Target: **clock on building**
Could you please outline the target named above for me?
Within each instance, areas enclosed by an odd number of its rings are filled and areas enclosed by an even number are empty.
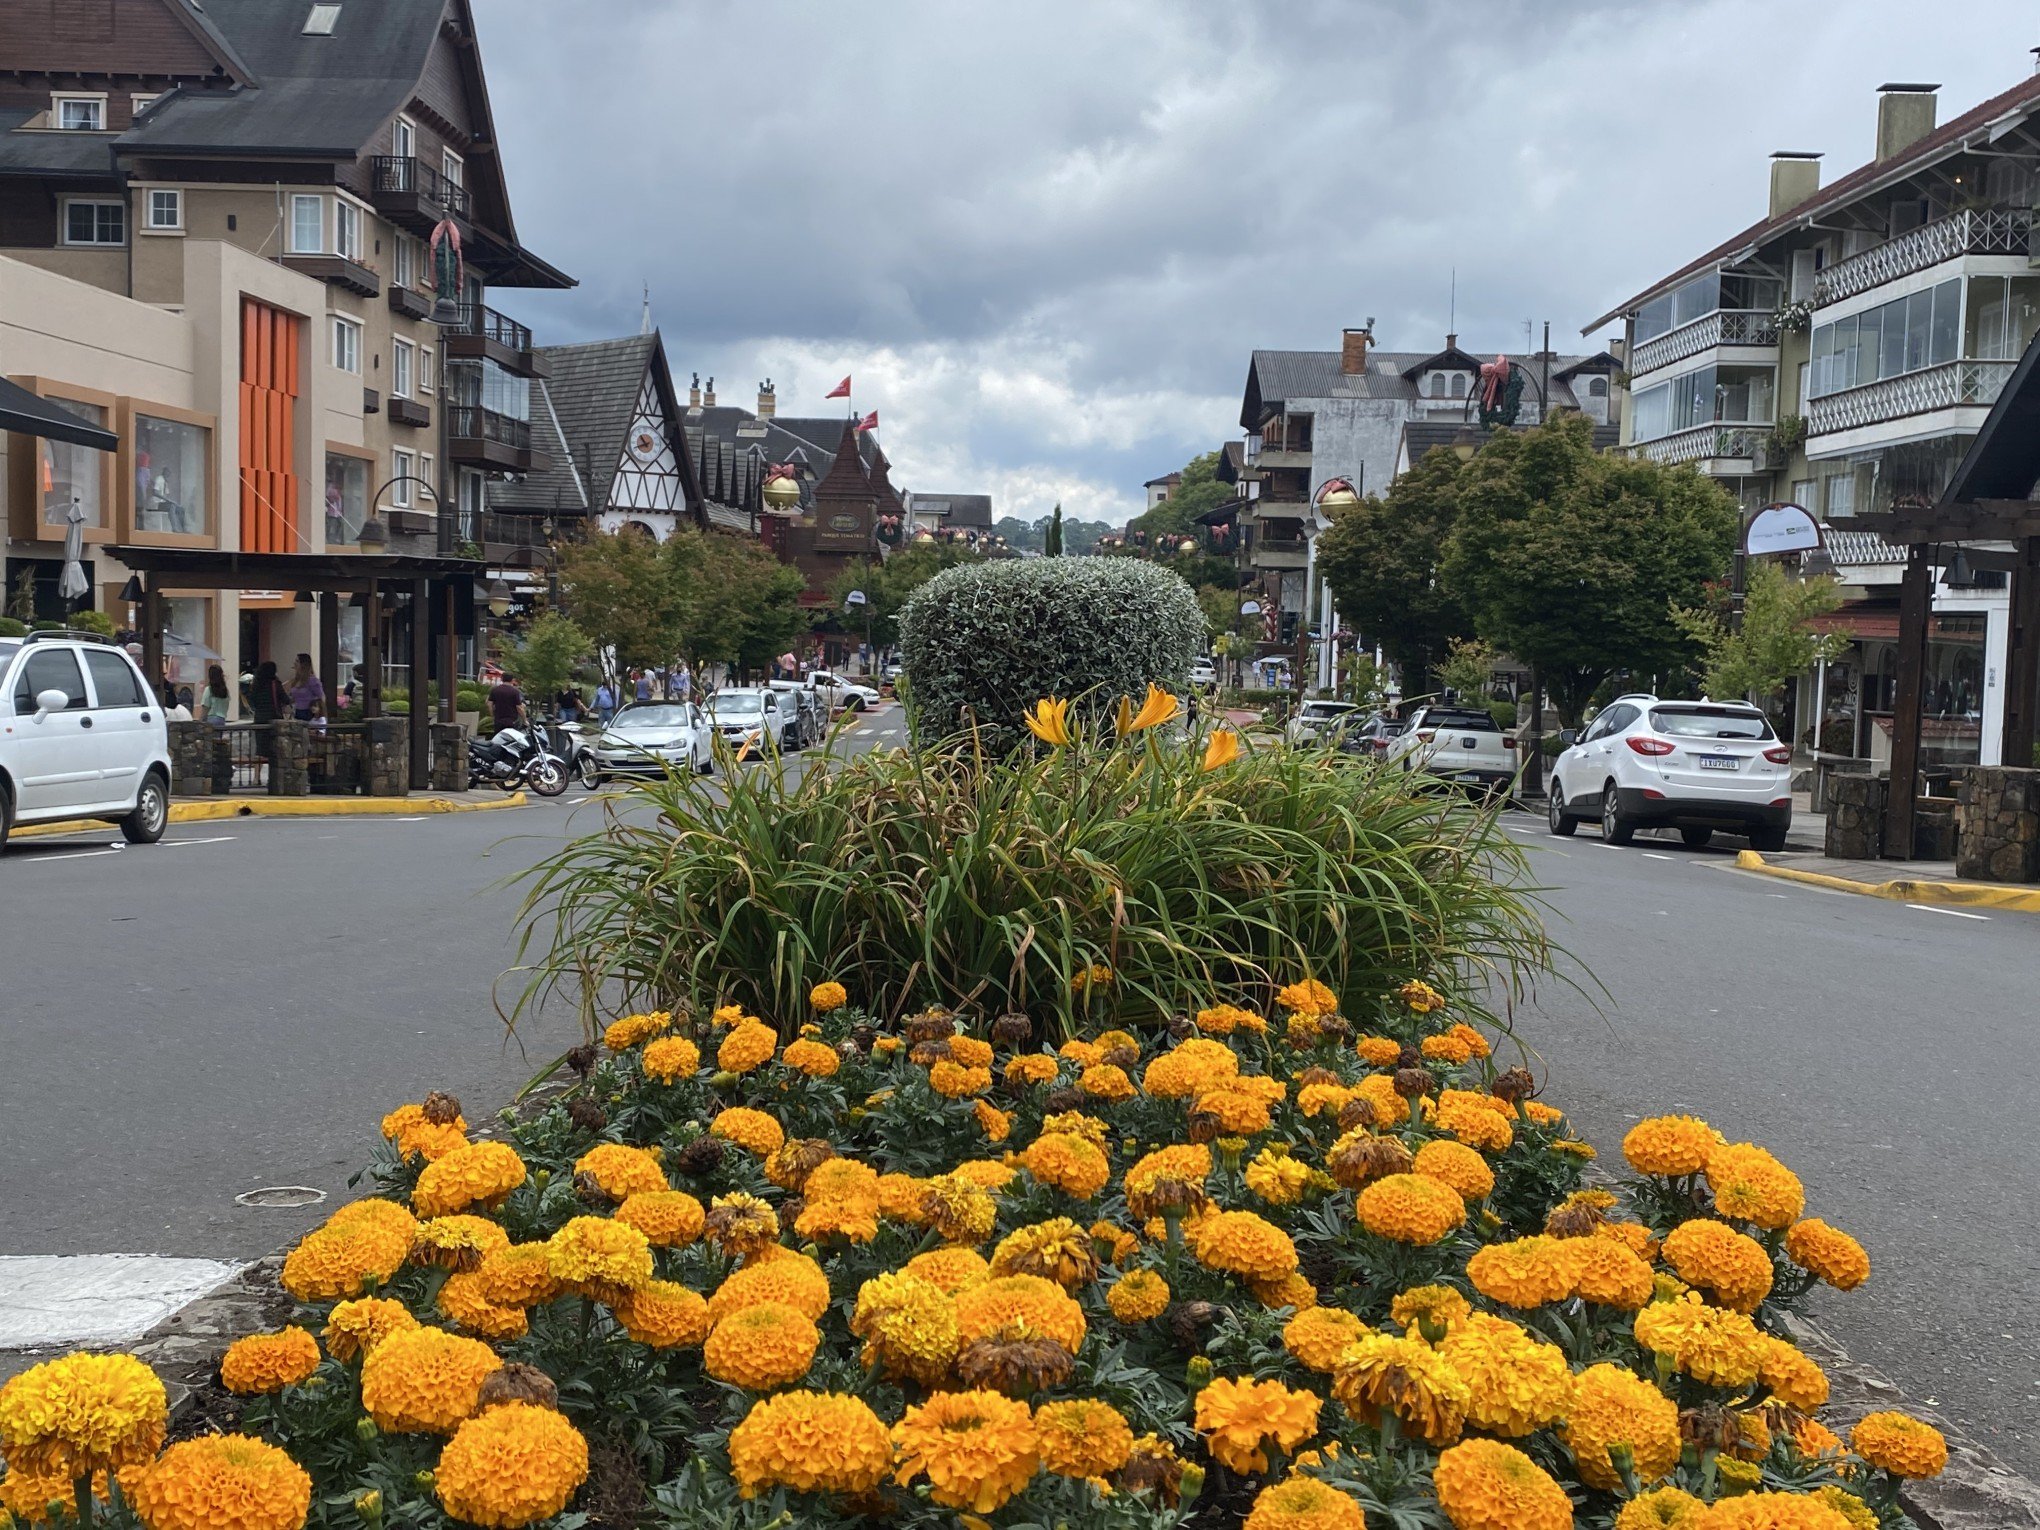
[[[649,466],[657,459],[661,445],[659,436],[649,428],[640,428],[631,434],[628,444],[629,455],[639,464]]]

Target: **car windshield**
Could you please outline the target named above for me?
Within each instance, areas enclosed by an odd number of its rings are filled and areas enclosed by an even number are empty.
[[[629,706],[617,714],[612,723],[613,728],[674,728],[687,726],[690,720],[689,709],[683,704],[646,704]]]
[[[1649,717],[1650,727],[1659,734],[1676,737],[1763,740],[1773,737],[1769,722],[1763,714],[1746,709],[1716,706],[1661,706],[1651,710]]]
[[[1347,715],[1359,710],[1357,704],[1317,701],[1305,703],[1301,715],[1307,719],[1315,718],[1320,719]]]
[[[1499,732],[1499,727],[1490,714],[1473,710],[1435,708],[1427,712],[1423,719],[1423,726],[1458,731]]]
[[[712,699],[709,709],[713,715],[734,717],[755,716],[763,711],[762,697],[756,693],[722,693]]]

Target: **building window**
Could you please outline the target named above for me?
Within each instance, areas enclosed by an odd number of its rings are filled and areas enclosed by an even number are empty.
[[[102,96],[55,96],[53,116],[57,129],[69,131],[103,131],[105,127],[106,99]]]
[[[120,246],[126,243],[126,207],[122,202],[72,199],[64,202],[64,243],[73,246]]]
[[[197,535],[210,534],[209,460],[211,431],[202,426],[136,413],[134,454],[136,498],[135,514],[137,531]]]
[[[1468,380],[1466,375],[1462,373],[1454,373],[1451,379],[1451,396],[1456,399],[1464,398],[1467,392]]]
[[[1791,488],[1791,502],[1812,513],[1817,513],[1819,509],[1819,482],[1814,479],[1804,479],[1794,481]]]
[[[437,484],[435,469],[435,459],[431,453],[420,455],[418,473],[420,478],[427,484],[432,486],[432,495],[426,496],[421,488],[421,496],[432,499],[436,508]]]
[[[181,231],[183,227],[181,190],[172,189],[152,189],[147,194],[147,228],[152,231]]]
[[[335,200],[335,253],[351,260],[360,260],[362,252],[362,234],[363,220],[360,208],[343,198]]]
[[[1828,519],[1842,519],[1854,515],[1854,475],[1848,471],[1827,477],[1825,481],[1825,514]]]
[[[131,96],[131,116],[138,118],[162,96],[160,92],[150,94],[136,94]]]
[[[332,318],[332,364],[342,371],[358,374],[361,370],[361,348],[362,326],[354,320],[336,314]]]
[[[103,490],[105,453],[69,443],[42,440],[39,470],[44,525],[66,527],[74,500],[83,515],[85,527],[98,529],[107,526]],[[103,428],[107,423],[107,411],[99,406],[58,398],[44,399],[49,406]]]
[[[1817,325],[1811,336],[1807,397],[1814,398],[1956,360],[1961,308],[1961,282],[1950,280],[1829,324]],[[1972,324],[1972,344],[1978,339]]]
[[[407,289],[415,285],[417,265],[415,258],[414,242],[408,235],[396,234],[393,254],[393,278],[396,286]]]
[[[448,149],[443,149],[442,155],[441,175],[447,182],[456,187],[464,186],[464,162],[461,156]]]
[[[1775,369],[1769,367],[1707,366],[1635,394],[1633,408],[1633,439],[1641,443],[1712,423],[1771,423],[1775,414]]]
[[[360,458],[328,453],[326,461],[325,516],[327,542],[329,546],[355,545],[358,541],[360,529],[367,516],[367,503],[369,462]]]
[[[431,347],[427,346],[419,348],[418,372],[418,385],[420,393],[429,395],[434,392],[435,384],[434,370],[435,354]]]
[[[389,491],[392,507],[400,509],[409,509],[415,502],[417,460],[415,454],[406,450],[398,449],[392,452],[392,480]]]
[[[311,254],[325,253],[323,197],[298,194],[291,198],[291,249],[292,253]]]
[[[416,157],[416,127],[408,118],[398,116],[394,123],[392,144],[394,157],[409,159]]]
[[[409,398],[413,396],[415,347],[412,342],[396,338],[392,343],[391,395],[396,398]]]

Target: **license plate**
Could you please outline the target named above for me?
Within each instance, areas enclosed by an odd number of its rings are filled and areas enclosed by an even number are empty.
[[[1699,755],[1696,760],[1701,769],[1734,771],[1738,769],[1740,762],[1737,757],[1718,755]]]

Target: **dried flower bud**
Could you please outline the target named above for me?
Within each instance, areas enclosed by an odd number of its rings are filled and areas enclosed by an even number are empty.
[[[1011,1046],[1017,1046],[1030,1041],[1034,1033],[1033,1021],[1025,1013],[1015,1011],[1003,1014],[996,1019],[991,1028],[991,1038],[995,1043]]]
[[[588,1133],[600,1133],[608,1123],[608,1115],[595,1100],[586,1096],[575,1096],[566,1107],[568,1117],[575,1126]]]
[[[1177,1506],[1186,1468],[1170,1447],[1156,1437],[1148,1436],[1136,1442],[1133,1451],[1119,1473],[1118,1484],[1121,1490],[1137,1494],[1153,1492],[1169,1507]]]
[[[434,1090],[427,1095],[422,1107],[425,1119],[435,1125],[449,1125],[461,1119],[462,1107],[457,1098],[445,1092]]]
[[[584,1043],[569,1050],[565,1057],[566,1064],[578,1077],[586,1078],[592,1073],[600,1055],[600,1049],[592,1043]]]
[[[909,1054],[909,1060],[916,1065],[932,1068],[934,1064],[950,1057],[951,1049],[946,1037],[941,1039],[923,1040],[915,1043]]]
[[[1569,1202],[1552,1210],[1547,1217],[1544,1229],[1547,1235],[1557,1238],[1574,1238],[1591,1236],[1607,1220],[1601,1208],[1588,1204]]]
[[[1513,1104],[1532,1097],[1536,1094],[1537,1088],[1534,1077],[1524,1067],[1516,1066],[1505,1071],[1494,1080],[1489,1089],[1493,1096]]]
[[[1018,1335],[1008,1337],[1004,1331],[999,1335],[978,1339],[963,1349],[955,1361],[959,1377],[970,1387],[988,1387],[1008,1395],[1023,1396],[1062,1384],[1074,1370],[1074,1356],[1055,1340]]]
[[[1319,1017],[1318,1027],[1323,1039],[1329,1042],[1338,1043],[1347,1040],[1352,1035],[1352,1027],[1344,1017],[1337,1015]]]
[[[1393,1081],[1394,1092],[1408,1100],[1427,1094],[1436,1088],[1436,1079],[1429,1071],[1420,1067],[1401,1067],[1395,1073]]]
[[[1167,1317],[1170,1330],[1178,1346],[1185,1349],[1199,1348],[1202,1331],[1217,1322],[1224,1310],[1211,1302],[1193,1301],[1177,1303],[1170,1308]],[[1202,1384],[1195,1381],[1194,1369],[1201,1360],[1207,1368],[1204,1380],[1209,1380],[1209,1361],[1199,1354],[1191,1360],[1193,1384]]]
[[[1179,1014],[1171,1017],[1167,1025],[1167,1033],[1172,1040],[1180,1041],[1188,1039],[1196,1034],[1195,1022],[1189,1016]]]
[[[867,1023],[860,1023],[851,1028],[850,1041],[858,1051],[867,1055],[871,1052],[879,1031],[874,1025]]]
[[[1189,1142],[1197,1144],[1208,1144],[1221,1135],[1224,1129],[1222,1119],[1214,1112],[1199,1108],[1191,1111],[1188,1118],[1187,1135]]]
[[[931,1009],[909,1018],[903,1029],[907,1038],[912,1043],[943,1040],[956,1033],[955,1019],[947,1012],[939,1009]]]
[[[1397,1062],[1397,1068],[1411,1068],[1422,1067],[1425,1060],[1419,1046],[1406,1042],[1401,1047]]]
[[[1350,1135],[1336,1143],[1327,1155],[1326,1164],[1328,1170],[1340,1185],[1355,1190],[1388,1175],[1406,1172],[1413,1162],[1409,1149],[1397,1138],[1365,1135]]]
[[[723,1140],[710,1136],[703,1136],[679,1151],[674,1160],[674,1168],[680,1173],[692,1176],[699,1176],[715,1172],[724,1163],[725,1149]]]
[[[1118,1045],[1107,1050],[1102,1057],[1103,1062],[1130,1071],[1138,1067],[1140,1058],[1138,1050],[1133,1047]]]
[[[1080,1089],[1069,1087],[1063,1087],[1050,1091],[1044,1101],[1046,1111],[1051,1114],[1072,1111],[1082,1111],[1090,1102],[1090,1097]]]
[[[1732,1412],[1718,1405],[1710,1403],[1682,1410],[1677,1418],[1682,1441],[1703,1451],[1711,1449],[1720,1452],[1732,1450],[1740,1438]]]
[[[478,1399],[478,1412],[496,1405],[517,1402],[527,1403],[556,1410],[558,1401],[557,1386],[545,1372],[533,1366],[517,1362],[507,1362],[483,1380]]]
[[[573,1181],[576,1195],[587,1204],[599,1208],[608,1208],[619,1204],[618,1198],[610,1194],[593,1174],[584,1171],[575,1173]]]
[[[1337,1115],[1337,1123],[1342,1132],[1374,1127],[1378,1118],[1373,1102],[1363,1097],[1355,1097],[1345,1102],[1340,1108]]]
[[[1330,1070],[1314,1064],[1295,1075],[1294,1081],[1299,1091],[1314,1084],[1336,1085],[1340,1082],[1338,1076]]]

